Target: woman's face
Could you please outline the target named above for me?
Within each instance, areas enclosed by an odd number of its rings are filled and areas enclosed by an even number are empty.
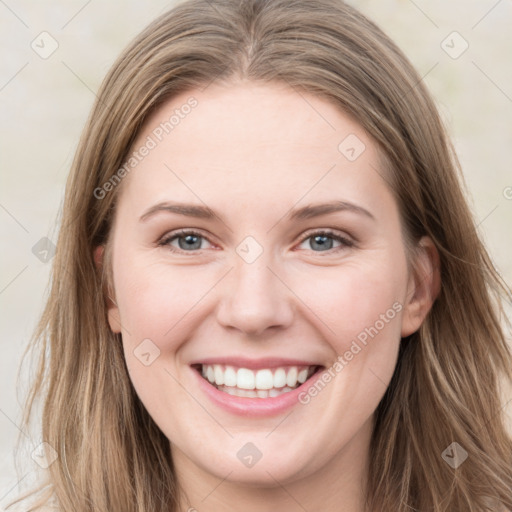
[[[260,485],[291,482],[333,466],[342,459],[364,457],[370,438],[373,414],[388,385],[395,368],[400,338],[417,330],[426,313],[416,279],[408,271],[397,205],[386,182],[376,146],[358,124],[326,100],[275,84],[259,85],[246,82],[211,86],[185,93],[164,104],[146,124],[129,153],[137,152],[127,164],[112,233],[112,262],[115,303],[109,308],[109,323],[114,332],[121,332],[126,361],[134,387],[150,415],[171,442],[175,460],[199,473]]]

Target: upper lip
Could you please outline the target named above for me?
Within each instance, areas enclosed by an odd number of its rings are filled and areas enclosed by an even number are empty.
[[[227,365],[241,368],[254,369],[272,368],[290,366],[297,366],[301,367],[306,366],[322,366],[321,364],[313,361],[295,359],[270,357],[255,359],[251,359],[244,357],[227,357],[212,357],[194,361],[189,364],[192,365],[212,365],[216,364],[223,365]]]

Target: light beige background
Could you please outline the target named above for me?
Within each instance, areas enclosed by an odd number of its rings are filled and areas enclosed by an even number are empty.
[[[22,485],[30,480],[34,464],[27,455],[27,471],[17,476],[13,465],[13,449],[20,418],[20,405],[16,396],[16,373],[22,353],[42,307],[51,264],[38,261],[31,249],[44,235],[56,241],[56,220],[63,194],[63,188],[77,142],[101,81],[114,59],[128,42],[153,18],[171,6],[172,2],[157,0],[146,2],[126,1],[0,0],[0,131],[0,165],[1,173],[0,204],[0,227],[3,244],[0,283],[1,331],[0,384],[0,504],[5,503],[20,489],[19,478],[23,478]],[[408,55],[433,93],[455,143],[465,172],[470,202],[477,223],[498,268],[508,282],[512,282],[511,239],[512,211],[512,143],[512,68],[511,49],[512,3],[508,0],[434,0],[351,0],[354,4],[380,25]],[[31,48],[32,41],[40,45],[42,31],[47,31],[58,43],[58,49],[45,60]],[[451,58],[463,48],[464,40],[470,46],[459,58]],[[27,437],[29,447],[38,444],[37,436]],[[444,39],[451,48],[449,56],[441,46]],[[504,407],[512,397],[509,393],[503,400]],[[27,388],[23,380],[19,394]],[[459,33],[446,39],[454,30]],[[506,409],[512,420],[512,410]]]

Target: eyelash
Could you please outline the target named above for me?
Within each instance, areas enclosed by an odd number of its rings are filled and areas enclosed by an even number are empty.
[[[307,236],[303,237],[299,243],[299,245],[305,241],[316,236],[327,236],[341,243],[341,246],[323,251],[312,251],[318,253],[330,253],[337,252],[345,248],[349,248],[355,246],[355,243],[351,240],[338,234],[334,231],[330,229],[317,230],[319,231],[310,232]],[[161,247],[166,247],[171,251],[176,253],[187,254],[185,253],[198,254],[196,253],[202,249],[197,249],[189,251],[178,249],[170,245],[170,242],[176,239],[190,235],[202,238],[207,240],[207,237],[197,231],[185,229],[170,233],[162,238],[157,245]]]

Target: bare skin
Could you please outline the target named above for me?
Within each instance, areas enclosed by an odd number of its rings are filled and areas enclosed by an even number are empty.
[[[125,355],[133,385],[149,413],[171,442],[174,465],[185,496],[181,509],[214,512],[311,511],[364,512],[366,470],[371,462],[368,451],[375,411],[395,370],[400,339],[419,329],[438,290],[437,252],[428,238],[422,238],[416,257],[419,271],[409,272],[397,204],[382,176],[384,172],[376,145],[356,122],[325,100],[311,95],[300,95],[284,85],[244,83],[214,84],[205,89],[186,92],[164,104],[147,122],[132,149],[137,150],[161,123],[192,96],[199,102],[133,169],[123,182],[112,233],[113,301],[108,311],[111,330],[122,333]],[[329,370],[341,355],[346,362],[320,393],[274,416],[258,418],[234,414],[215,405],[199,387],[189,363],[200,358],[243,354],[247,358],[290,357],[318,362]],[[367,210],[346,209],[308,218],[290,218],[290,212],[303,206],[342,200]],[[161,209],[147,213],[156,205],[168,201],[209,207],[217,216],[212,218],[191,217]],[[147,338],[161,352],[150,365],[142,364],[133,351]],[[351,133],[366,146],[353,161],[337,147]],[[253,467],[246,467],[236,455],[250,441],[263,455]],[[345,356],[361,333],[372,326],[378,331],[349,361]],[[251,251],[261,249],[261,254],[249,264],[236,250],[249,235],[254,240]],[[187,247],[183,235],[171,236],[179,229],[194,230]]]

